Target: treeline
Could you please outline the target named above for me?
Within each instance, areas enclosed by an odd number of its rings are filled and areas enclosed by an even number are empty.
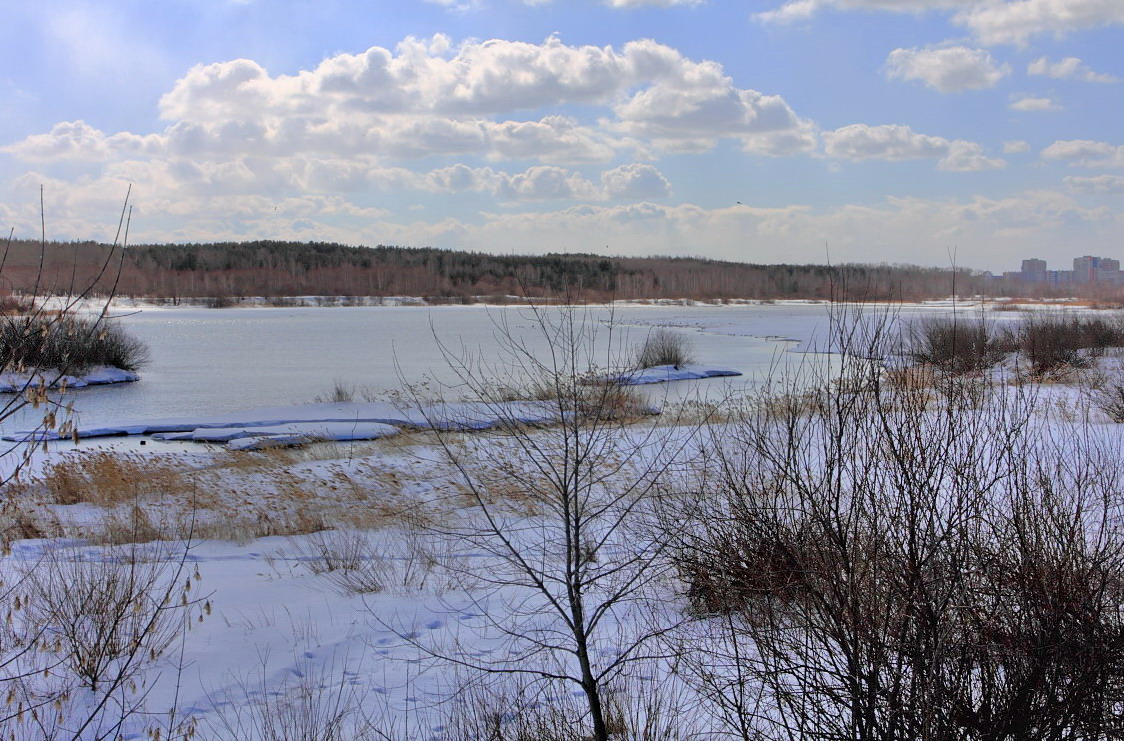
[[[868,300],[913,300],[995,292],[997,285],[986,273],[901,265],[761,265],[689,258],[618,258],[590,254],[502,255],[423,248],[345,246],[340,244],[263,241],[198,244],[135,245],[122,250],[94,242],[40,244],[31,240],[10,243],[0,273],[0,291],[68,293],[93,285],[95,293],[171,299],[209,297],[328,295],[337,296],[420,296],[436,299],[458,300],[513,295],[550,296],[567,295],[576,300],[595,301],[643,298],[735,299],[830,298],[845,290],[848,296]]]

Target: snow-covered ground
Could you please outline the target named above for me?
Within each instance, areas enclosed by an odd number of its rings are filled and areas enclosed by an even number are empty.
[[[134,382],[139,380],[139,375],[134,372],[108,366],[93,366],[79,375],[61,374],[57,371],[46,371],[35,373],[20,373],[14,372],[0,373],[0,393],[12,393],[46,384],[54,388],[64,387],[72,389],[82,388],[87,386]]]
[[[244,411],[116,422],[80,429],[81,437],[130,435],[127,440],[36,447],[23,480],[7,488],[20,504],[20,536],[0,561],[1,595],[10,603],[45,590],[74,588],[75,580],[50,581],[49,574],[97,576],[99,567],[156,563],[154,584],[171,596],[166,646],[139,659],[133,681],[116,689],[107,711],[78,737],[97,738],[128,710],[120,736],[137,740],[159,727],[164,737],[195,723],[197,739],[266,739],[265,719],[303,716],[316,727],[338,720],[347,739],[366,724],[398,738],[441,739],[467,713],[463,692],[475,675],[438,655],[479,663],[508,656],[503,631],[513,617],[530,636],[556,631],[522,587],[488,584],[499,568],[486,546],[455,536],[475,515],[463,487],[479,463],[519,441],[474,436],[504,418],[545,426],[558,420],[549,403],[437,404],[414,409],[377,401],[278,406]],[[41,709],[43,720],[4,723],[20,739],[42,738],[61,712],[60,727],[74,729],[106,695],[105,687],[71,691],[64,700]],[[1049,382],[1035,389],[1039,423],[1054,427],[1076,423],[1088,401],[1076,385]],[[610,659],[638,633],[651,627],[652,601],[633,610],[608,613],[596,656]],[[532,541],[550,530],[540,509],[512,495],[499,507],[514,536]],[[61,684],[72,669],[61,644],[10,664],[36,668],[33,690]],[[707,446],[689,428],[662,430],[680,463],[704,458]],[[491,475],[507,497],[540,472],[515,466]],[[677,325],[718,334],[750,331],[746,325],[709,316]],[[681,584],[652,583],[671,619],[682,613]],[[799,317],[776,324],[776,334],[809,343],[809,320]],[[638,666],[637,682],[662,683],[669,669],[657,660]],[[639,540],[610,543],[597,557],[611,564]],[[552,688],[553,702],[574,702],[573,689]],[[256,447],[313,441],[306,448],[253,451]],[[650,420],[637,435],[636,451],[659,422]],[[656,381],[673,381],[674,369],[650,369]],[[706,366],[683,370],[706,378],[723,370]],[[645,467],[643,454],[610,465]],[[1118,357],[1100,361],[1106,371],[1120,367]],[[457,434],[437,440],[434,430],[454,430]],[[1093,422],[1109,430],[1106,419],[1093,413]],[[461,464],[466,471],[449,465],[448,452]],[[121,542],[158,539],[140,547]],[[226,443],[221,446],[186,445],[190,442]],[[13,625],[26,627],[18,609]]]

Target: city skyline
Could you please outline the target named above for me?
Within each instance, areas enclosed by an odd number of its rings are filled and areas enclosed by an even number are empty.
[[[700,0],[415,0],[407,3],[285,0],[172,0],[168,2],[51,0],[7,9],[9,43],[0,49],[0,87],[9,103],[0,114],[0,226],[26,238],[39,235],[39,186],[44,187],[49,238],[110,239],[127,187],[133,186],[133,242],[271,239],[436,247],[511,253],[578,251],[624,256],[670,254],[752,262],[891,262],[1001,271],[1031,253],[1056,263],[1075,251],[1111,255],[1124,241],[1124,144],[1117,125],[1124,112],[1124,5],[1086,0],[765,0],[742,5]]]

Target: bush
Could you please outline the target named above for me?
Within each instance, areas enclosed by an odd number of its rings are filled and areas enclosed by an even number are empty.
[[[1110,376],[1096,374],[1085,392],[1086,397],[1093,406],[1101,410],[1115,423],[1124,423],[1124,374],[1117,373]]]
[[[911,330],[908,355],[914,362],[930,365],[950,373],[958,374],[979,372],[995,366],[1003,359],[1004,351],[1001,339],[987,322],[979,320],[965,320],[954,317],[942,317],[925,320]]]
[[[1018,346],[1034,374],[1040,375],[1065,365],[1079,367],[1088,363],[1082,349],[1093,355],[1102,354],[1106,348],[1124,345],[1124,329],[1119,319],[1109,319],[1099,316],[1083,316],[1043,313],[1026,317],[1016,331]]]
[[[663,537],[686,585],[695,622],[682,628],[680,674],[699,691],[705,711],[740,738],[806,738],[810,728],[821,741],[867,739],[1111,738],[1124,698],[1118,678],[1124,670],[1124,538],[1116,524],[1123,471],[1115,433],[1092,426],[1054,427],[1035,419],[1036,398],[1024,389],[974,400],[970,394],[950,396],[935,410],[923,390],[909,384],[886,384],[868,359],[886,354],[864,343],[840,342],[840,378],[821,403],[799,414],[760,403],[758,412],[714,431],[693,497],[675,503],[665,515]]]
[[[143,342],[129,335],[118,325],[103,320],[83,318],[68,314],[58,315],[37,314],[30,316],[13,316],[0,318],[0,367],[10,371],[26,369],[53,369],[75,372],[99,365],[111,366],[130,371],[137,370],[149,361],[148,348]]]
[[[665,365],[679,366],[691,364],[694,360],[690,338],[662,327],[653,329],[648,335],[637,353],[636,364],[637,368],[648,368]]]

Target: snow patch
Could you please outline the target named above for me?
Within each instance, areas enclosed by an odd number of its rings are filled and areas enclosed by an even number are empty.
[[[28,387],[37,388],[45,384],[53,388],[80,388],[92,385],[99,385],[139,381],[139,376],[134,372],[110,366],[94,366],[82,375],[61,374],[57,371],[40,371],[33,373],[23,373],[9,372],[0,374],[0,393],[17,393]]]
[[[166,440],[192,440],[226,442],[252,436],[292,435],[319,440],[346,440],[371,439],[392,434],[399,428],[458,430],[482,430],[508,423],[537,424],[555,421],[558,407],[542,401],[512,401],[493,403],[443,403],[412,407],[401,407],[388,402],[341,402],[275,407],[203,416],[130,421],[79,429],[77,435],[82,438],[128,435],[153,435]],[[31,430],[6,434],[3,439],[11,441],[56,440],[60,437],[55,431]]]
[[[708,378],[741,376],[743,372],[731,369],[715,368],[697,365],[662,365],[599,377],[597,381],[617,383],[624,385],[641,385],[688,380],[699,380]]]

